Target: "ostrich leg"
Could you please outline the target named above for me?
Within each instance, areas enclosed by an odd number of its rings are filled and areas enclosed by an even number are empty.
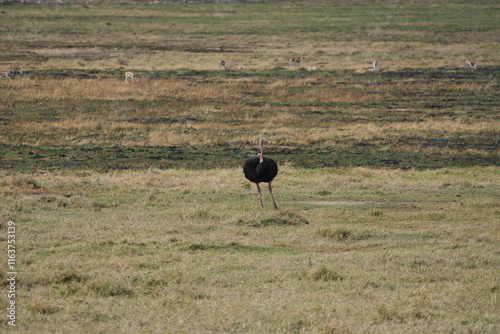
[[[258,182],[257,184],[256,182],[257,189],[259,196],[261,207],[265,207],[263,205],[261,190],[261,189]]]
[[[275,211],[276,210],[278,210],[278,207],[275,201],[272,190],[272,186],[271,183],[273,182],[269,182],[269,190],[273,203]]]

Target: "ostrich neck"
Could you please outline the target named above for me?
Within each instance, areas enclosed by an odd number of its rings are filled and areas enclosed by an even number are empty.
[[[260,156],[259,154],[260,159],[260,163],[262,163],[264,159],[263,154],[263,142],[261,142],[260,145]]]

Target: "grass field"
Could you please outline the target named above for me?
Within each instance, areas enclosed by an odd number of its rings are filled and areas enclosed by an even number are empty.
[[[24,74],[0,80],[0,241],[4,248],[3,268],[7,265],[8,221],[16,222],[16,299],[9,297],[9,269],[2,269],[0,329],[32,333],[499,333],[500,250],[499,93],[499,3],[495,1],[310,1],[163,3],[143,5],[135,1],[58,4],[48,1],[0,4],[0,28],[4,35],[0,58],[0,70],[11,64],[21,66]],[[277,161],[281,169],[273,185],[280,211],[273,211],[268,192],[264,192],[265,209],[260,208],[255,187],[243,177],[241,162],[258,152],[258,139],[267,138],[266,154]],[[16,301],[16,328],[6,323],[10,301]],[[133,83],[123,81],[125,71],[133,71],[141,80]],[[299,66],[288,66],[289,57],[305,57]],[[463,68],[468,59],[477,62],[477,70]],[[374,59],[378,59],[380,71],[370,70]],[[216,65],[224,58],[227,71]]]

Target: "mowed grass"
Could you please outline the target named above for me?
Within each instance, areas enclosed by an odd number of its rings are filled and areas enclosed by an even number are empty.
[[[202,171],[153,169],[102,173],[91,171],[67,171],[32,174],[3,172],[1,176],[2,215],[16,222],[18,246],[18,320],[23,332],[223,332],[352,333],[371,332],[442,333],[451,331],[489,333],[498,332],[499,251],[498,169],[483,167],[421,171],[384,170],[363,168],[321,169],[304,169],[282,166],[274,187],[280,211],[273,211],[268,193],[264,193],[265,209],[260,208],[254,187],[244,180],[240,169],[218,169]]]
[[[298,1],[136,4],[132,2],[79,4],[35,3],[0,5],[1,27],[5,37],[0,55],[0,70],[10,64],[21,65],[25,74],[0,81],[0,229],[6,232],[8,220],[16,221],[17,253],[17,328],[26,333],[491,333],[500,332],[499,172],[498,13],[498,1],[448,2]],[[256,154],[261,137],[268,139],[266,154],[279,162],[280,170],[273,187],[280,210],[275,212],[264,186],[264,209],[260,208],[255,186],[245,179],[240,166],[246,158]],[[141,79],[137,83],[124,83],[124,72],[131,70]],[[300,66],[288,66],[288,57],[306,57]],[[7,296],[6,270],[2,271],[1,295]],[[463,68],[467,59],[477,62],[477,70]],[[374,59],[378,59],[381,71],[370,71]],[[218,69],[220,59],[225,59],[228,71]],[[0,298],[0,307],[6,311],[8,298]]]

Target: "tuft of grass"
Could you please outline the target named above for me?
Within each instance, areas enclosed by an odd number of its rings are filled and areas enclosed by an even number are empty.
[[[370,214],[375,217],[380,217],[384,215],[383,211],[379,209],[374,209]]]
[[[323,189],[319,191],[318,190],[318,195],[323,196],[331,195],[332,193],[332,192],[328,190]]]
[[[300,215],[296,213],[288,211],[281,211],[259,218],[251,218],[247,220],[241,219],[237,220],[239,225],[246,225],[256,227],[279,226],[288,226],[309,225],[309,221]]]
[[[222,245],[212,244],[192,244],[180,246],[180,249],[185,249],[191,251],[212,251],[233,252],[265,252],[280,251],[276,248],[264,247],[251,246],[243,245],[237,242],[230,242],[232,243]]]
[[[27,306],[27,309],[32,312],[37,314],[46,315],[51,315],[59,312],[63,310],[62,306],[54,302],[52,302],[40,297],[35,297],[30,300]]]
[[[23,177],[15,177],[11,182],[12,185],[19,188],[30,189],[40,189],[42,188],[39,182],[35,178],[31,177],[21,176]]]
[[[330,323],[326,325],[322,328],[320,329],[319,333],[332,334],[352,334],[353,332],[347,326],[343,325],[339,322],[330,322]]]
[[[89,289],[101,297],[130,297],[134,295],[134,291],[131,288],[120,282],[94,282],[89,285]]]
[[[72,282],[83,282],[85,279],[80,273],[72,269],[67,269],[59,274],[54,278],[54,282],[57,284],[64,284]]]
[[[344,280],[344,277],[338,273],[329,269],[324,265],[322,265],[312,270],[310,274],[311,279],[315,281],[322,281],[326,282],[331,281],[340,281]]]
[[[329,238],[341,241],[344,241],[350,238],[352,238],[353,234],[353,232],[347,229],[341,229],[336,229],[335,230],[329,229],[323,229],[318,231],[318,234],[322,236],[322,237]]]
[[[380,306],[377,310],[377,314],[375,320],[379,322],[393,322],[391,321],[404,322],[407,318],[404,316],[398,311],[392,308],[388,308],[385,306]]]
[[[364,231],[360,232],[345,228],[339,228],[335,229],[329,228],[317,230],[317,234],[325,238],[332,239],[338,241],[345,241],[352,240],[352,241],[369,239],[374,237],[373,233],[368,231]]]

